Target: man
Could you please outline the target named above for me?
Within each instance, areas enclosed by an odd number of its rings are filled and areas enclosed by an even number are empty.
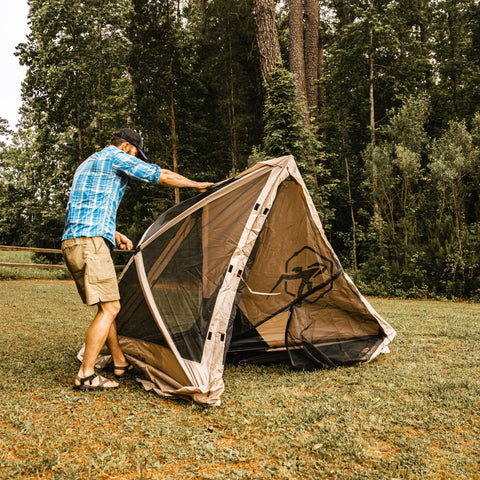
[[[120,309],[120,296],[114,267],[110,252],[116,244],[120,249],[133,249],[133,244],[126,236],[116,231],[115,223],[117,210],[130,177],[147,182],[173,187],[190,187],[202,192],[214,184],[209,182],[197,182],[153,164],[149,164],[142,150],[143,140],[139,133],[132,129],[124,128],[113,134],[110,146],[92,155],[79,166],[75,174],[68,204],[65,228],[62,238],[62,250],[65,261],[76,283],[78,291],[84,303],[88,305],[97,305],[98,310],[94,319],[87,331],[83,360],[75,380],[73,388],[79,390],[101,390],[118,388],[118,382],[109,380],[95,373],[94,367],[101,349],[106,342],[112,356],[115,376],[120,379],[133,368],[126,359],[118,342],[115,319]]]

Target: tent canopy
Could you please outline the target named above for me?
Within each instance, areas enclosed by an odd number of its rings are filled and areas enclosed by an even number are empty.
[[[370,361],[380,353],[388,351],[387,345],[395,337],[395,331],[378,314],[359,292],[342,268],[325,235],[318,215],[292,156],[286,156],[257,164],[233,178],[164,212],[144,234],[134,255],[121,275],[119,282],[122,308],[116,322],[120,343],[126,355],[146,379],[138,379],[146,388],[164,396],[190,398],[199,403],[219,404],[224,387],[222,378],[225,361],[252,362],[288,361],[296,368],[332,367]]]

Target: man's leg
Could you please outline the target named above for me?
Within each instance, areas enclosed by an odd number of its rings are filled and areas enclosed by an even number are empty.
[[[92,323],[87,331],[84,354],[82,363],[78,373],[79,378],[85,378],[91,376],[94,372],[95,364],[100,351],[110,334],[111,328],[120,309],[120,301],[114,301],[110,302],[98,302],[98,311]],[[106,388],[118,387],[118,383],[113,381],[109,381],[103,385]],[[98,385],[100,381],[99,377],[92,380],[93,386]],[[115,351],[118,361],[122,361],[117,351]],[[114,334],[116,338],[116,328],[114,328]],[[122,352],[121,356],[125,360]],[[75,384],[80,384],[77,380]],[[118,344],[118,340],[115,342]]]
[[[129,362],[127,361],[119,344],[118,339],[116,325],[115,321],[113,321],[110,327],[106,342],[112,357],[114,367],[126,367],[129,366]],[[116,369],[114,368],[114,375],[121,375],[125,373],[126,368],[122,368]]]

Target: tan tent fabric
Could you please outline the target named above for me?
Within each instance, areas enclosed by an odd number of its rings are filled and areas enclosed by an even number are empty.
[[[146,389],[168,397],[189,398],[197,402],[218,405],[224,388],[222,376],[226,360],[245,362],[289,361],[296,368],[321,368],[369,361],[386,351],[396,332],[378,315],[344,272],[323,231],[320,220],[293,158],[288,156],[257,164],[234,178],[221,183],[209,191],[168,210],[145,232],[136,253],[123,272],[119,282],[122,306],[117,323],[121,344],[130,360],[141,374],[139,380]]]

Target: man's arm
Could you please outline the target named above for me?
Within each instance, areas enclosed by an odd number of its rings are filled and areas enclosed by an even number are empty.
[[[158,183],[159,185],[183,188],[181,187],[190,188],[194,188],[200,192],[204,192],[215,184],[211,182],[199,182],[191,180],[181,175],[166,169],[162,168],[160,177]]]

